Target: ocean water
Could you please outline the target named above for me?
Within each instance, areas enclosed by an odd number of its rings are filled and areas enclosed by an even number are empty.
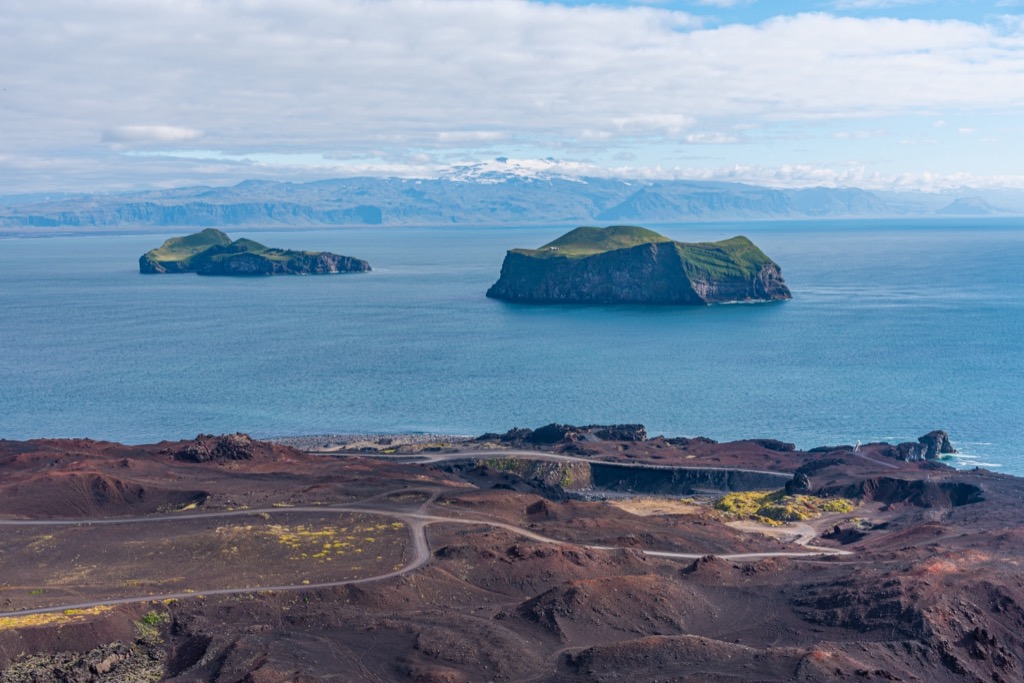
[[[435,432],[472,434],[557,421],[575,423],[642,422],[652,434],[705,435],[719,440],[772,436],[804,447],[875,440],[908,441],[935,428],[945,429],[964,454],[955,462],[1024,475],[1024,221],[963,219],[934,221],[849,221],[676,225],[657,228],[672,238],[696,242],[746,234],[780,265],[795,297],[791,302],[699,308],[516,305],[486,299],[483,292],[496,280],[506,248],[540,246],[566,228],[417,228],[229,230],[280,247],[328,250],[368,259],[376,270],[366,275],[246,279],[139,275],[137,256],[184,229],[145,234],[0,238],[0,438],[80,436],[137,443],[240,430],[258,436],[345,432]]]

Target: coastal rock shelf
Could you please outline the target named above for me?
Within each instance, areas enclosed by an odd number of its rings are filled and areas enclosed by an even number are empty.
[[[370,271],[372,267],[365,261],[328,252],[313,252],[286,250],[267,247],[255,241],[243,238],[233,241],[224,233],[215,229],[206,229],[198,233],[166,240],[163,245],[144,254],[139,261],[140,272],[146,274],[194,272],[203,275],[253,276],[287,274],[329,274]]]
[[[740,236],[714,243],[678,243],[653,231],[631,226],[612,226],[607,228],[581,227],[538,249],[512,249],[506,255],[498,282],[488,290],[487,296],[508,301],[536,303],[631,303],[699,306],[716,303],[775,301],[792,298],[778,266],[747,238]]]

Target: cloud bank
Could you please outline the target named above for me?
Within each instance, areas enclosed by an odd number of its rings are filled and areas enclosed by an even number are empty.
[[[884,124],[860,122],[907,116],[943,117],[1020,111],[1024,103],[1024,28],[1014,20],[984,25],[969,22],[850,18],[821,13],[779,17],[760,24],[703,28],[699,16],[655,7],[565,6],[513,0],[159,0],[143,3],[9,0],[1,14],[0,59],[7,65],[0,114],[6,150],[0,171],[12,181],[65,186],[93,183],[169,182],[230,174],[234,166],[174,159],[196,146],[229,155],[306,154],[400,165],[423,153],[437,161],[520,148],[588,159],[630,152],[636,146],[754,142],[743,130],[849,122],[847,128],[882,129]],[[164,162],[123,153],[142,149],[166,151]]]

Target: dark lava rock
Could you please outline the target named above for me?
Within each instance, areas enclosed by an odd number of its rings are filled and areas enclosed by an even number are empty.
[[[19,660],[0,672],[0,683],[129,683],[159,680],[165,656],[157,644],[139,641],[132,646],[117,642],[101,646],[84,653],[62,652],[51,655],[36,655]]]
[[[528,428],[513,428],[502,434],[488,432],[477,437],[477,441],[498,441],[509,444],[514,443],[521,443],[533,433],[533,430]]]
[[[926,448],[925,455],[925,459],[929,460],[938,458],[941,455],[958,453],[952,446],[946,431],[935,430],[923,436],[919,437],[918,441]]]
[[[917,442],[905,442],[892,446],[888,444],[881,444],[878,452],[882,455],[909,462],[916,462],[937,459],[943,455],[957,453],[951,444],[946,432],[939,430],[935,430],[919,438]]]
[[[796,448],[795,444],[772,439],[753,439],[752,442],[766,449],[778,452],[793,452]]]
[[[497,441],[507,444],[545,446],[564,444],[572,445],[584,440],[586,435],[591,434],[598,439],[612,441],[627,441],[638,442],[647,440],[646,426],[639,424],[593,425],[579,426],[556,423],[552,423],[534,430],[523,428],[513,428],[503,434],[486,433],[478,437],[478,441]]]
[[[577,441],[580,435],[580,429],[571,425],[565,425],[553,423],[539,428],[535,430],[523,440],[529,443],[539,445],[547,445],[561,443],[569,443]]]
[[[691,438],[681,437],[666,438],[666,442],[674,446],[685,448],[694,445],[714,445],[718,443],[716,440],[701,436]]]
[[[811,492],[811,485],[810,480],[806,474],[802,472],[798,472],[794,475],[793,479],[786,483],[785,488],[786,495],[805,494]]]
[[[174,454],[175,460],[200,463],[214,461],[237,460],[248,460],[253,458],[255,441],[245,434],[237,433],[236,434],[216,436],[199,434],[193,443],[186,446]]]
[[[626,441],[641,442],[647,440],[647,432],[645,426],[641,424],[602,425],[592,425],[586,428],[592,430],[595,436],[603,440],[616,441]]]
[[[866,537],[866,533],[858,529],[851,527],[845,528],[839,525],[835,525],[832,530],[821,534],[822,538],[834,541],[844,545],[856,542]]]

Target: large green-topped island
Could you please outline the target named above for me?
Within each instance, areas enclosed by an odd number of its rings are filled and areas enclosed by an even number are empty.
[[[145,274],[190,272],[206,275],[223,275],[246,276],[286,274],[327,274],[371,271],[370,265],[366,261],[333,253],[286,250],[267,247],[255,241],[243,238],[233,241],[224,232],[209,228],[198,233],[166,240],[161,247],[149,251],[139,259],[140,272]]]
[[[631,303],[678,305],[705,305],[715,303],[772,301],[792,298],[778,266],[747,238],[740,236],[714,243],[689,243],[677,242],[647,229],[630,226],[612,226],[606,228],[580,227],[538,249],[513,249],[506,254],[499,280],[487,291],[487,296],[512,302]]]

